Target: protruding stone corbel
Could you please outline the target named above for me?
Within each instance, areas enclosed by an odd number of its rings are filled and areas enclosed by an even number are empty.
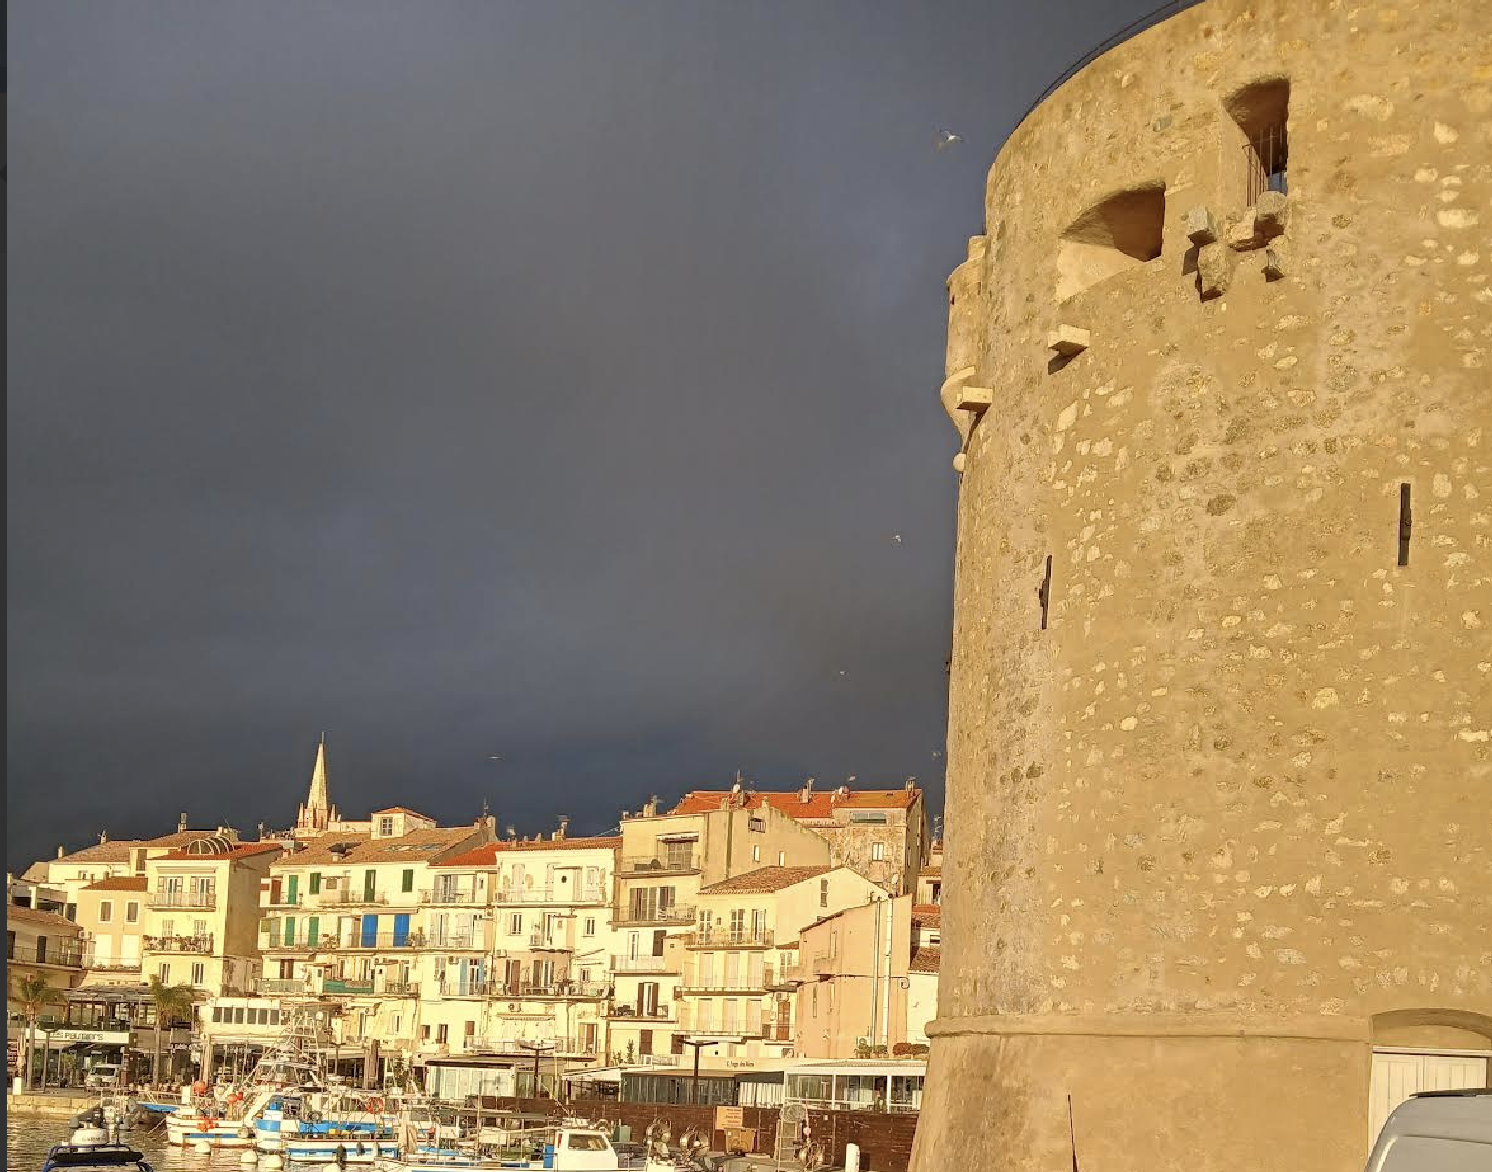
[[[1229,228],[1227,235],[1228,246],[1235,251],[1248,251],[1261,247],[1264,239],[1258,228],[1255,209],[1249,207],[1238,221]]]
[[[1065,361],[1077,356],[1089,347],[1091,340],[1090,331],[1062,323],[1047,335],[1047,347],[1056,357]]]
[[[1270,190],[1260,194],[1254,210],[1254,220],[1257,233],[1265,240],[1271,240],[1285,233],[1288,222],[1290,204],[1288,196],[1282,192]]]
[[[1283,250],[1276,244],[1265,249],[1265,259],[1263,269],[1264,275],[1267,281],[1275,281],[1284,277],[1286,271]]]
[[[1223,294],[1230,285],[1235,264],[1234,252],[1229,246],[1217,241],[1200,248],[1197,257],[1197,267],[1199,290],[1202,300],[1210,300]]]
[[[1218,240],[1217,224],[1210,210],[1203,205],[1190,209],[1185,215],[1185,231],[1191,242],[1199,247],[1214,243]]]

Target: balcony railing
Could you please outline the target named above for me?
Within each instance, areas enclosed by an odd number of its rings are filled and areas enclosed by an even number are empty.
[[[216,893],[212,891],[173,891],[157,890],[146,895],[148,906],[154,909],[196,909],[201,910],[214,909],[216,905]]]
[[[372,995],[375,991],[375,982],[371,980],[355,980],[328,978],[322,981],[321,991],[326,994],[334,995],[338,994],[347,995]]]
[[[575,999],[605,999],[613,994],[613,986],[605,983],[560,980],[544,984],[527,983],[520,985],[523,997]]]
[[[310,991],[307,980],[291,978],[261,978],[257,983],[257,990],[265,996],[295,995],[304,995]]]
[[[763,1023],[760,1017],[749,1014],[739,1018],[727,1019],[713,1015],[700,1014],[692,1006],[680,1008],[678,1019],[679,1029],[690,1033],[744,1037],[763,1037]],[[748,1010],[757,1006],[748,1006]]]
[[[625,907],[618,910],[614,917],[614,923],[619,926],[642,925],[663,925],[694,924],[696,917],[694,906],[672,905],[664,908],[637,908]]]
[[[464,1039],[466,1052],[477,1054],[519,1055],[531,1058],[535,1052],[534,1043],[539,1039],[512,1037],[472,1037]],[[587,1038],[567,1038],[544,1039],[544,1044],[539,1050],[540,1055],[597,1056],[600,1042]]]
[[[669,1023],[677,1020],[671,1005],[660,1004],[650,1009],[639,1010],[634,1004],[616,1004],[608,1008],[607,1016],[615,1021],[645,1024]]]
[[[735,948],[774,947],[775,935],[773,929],[748,927],[736,929],[717,926],[702,932],[695,932],[686,937],[686,946],[693,948]]]
[[[420,903],[442,906],[487,906],[490,901],[487,895],[464,889],[446,889],[438,888],[423,889],[419,894]]]
[[[574,946],[564,939],[562,934],[537,930],[530,933],[528,938],[529,948],[533,949],[555,951],[572,951]]]
[[[509,905],[520,904],[599,905],[609,902],[610,894],[608,889],[598,886],[576,886],[573,890],[565,886],[556,885],[524,890],[495,892],[492,896],[492,903]]]
[[[147,935],[143,937],[143,949],[147,952],[156,952],[190,954],[211,955],[214,951],[214,938],[212,934],[203,935],[167,935],[159,936]]]
[[[82,967],[84,953],[82,947],[70,941],[62,944],[51,944],[41,951],[28,944],[12,944],[8,951],[8,959],[19,963],[74,968]]]
[[[760,977],[754,978],[747,974],[728,976],[719,973],[707,974],[686,974],[682,981],[682,989],[687,994],[740,993],[762,993],[773,984],[772,966],[766,966]]]
[[[618,867],[618,875],[630,877],[669,874],[686,874],[701,870],[702,854],[695,850],[679,851],[661,850],[653,853],[622,857]]]
[[[85,957],[82,966],[92,972],[106,973],[111,972],[142,972],[142,963],[141,959],[127,960],[118,959],[105,961],[99,961],[91,957]]]
[[[308,907],[313,901],[318,908],[376,906],[386,906],[390,902],[387,894],[378,892],[369,893],[361,889],[346,890],[339,888],[324,890],[305,901]],[[414,897],[411,893],[405,893],[410,895],[411,904]]]
[[[821,952],[814,955],[809,963],[814,976],[832,975],[837,957],[831,952]]]
[[[650,956],[632,957],[612,956],[612,971],[619,974],[677,973],[680,962],[661,956]]]
[[[491,980],[469,979],[463,982],[458,980],[440,982],[437,986],[437,993],[440,998],[471,998],[491,996],[501,992],[502,988],[499,982]]]

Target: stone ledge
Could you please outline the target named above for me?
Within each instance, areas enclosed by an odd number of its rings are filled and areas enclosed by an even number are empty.
[[[1027,1035],[1159,1038],[1272,1038],[1369,1043],[1370,1027],[1366,1019],[1318,1017],[1247,1018],[1224,1014],[1086,1015],[988,1014],[936,1019],[928,1024],[925,1031],[929,1039],[965,1035]]]

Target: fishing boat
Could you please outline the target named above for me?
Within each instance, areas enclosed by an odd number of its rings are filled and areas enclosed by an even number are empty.
[[[410,1102],[400,1116],[400,1154],[393,1158],[381,1157],[375,1162],[381,1172],[494,1172],[505,1169],[550,1169],[559,1172],[619,1172],[634,1165],[623,1161],[610,1142],[611,1126],[603,1121],[547,1117],[488,1111],[482,1108]]]
[[[386,1114],[386,1103],[380,1095],[335,1086],[324,1092],[283,1091],[273,1096],[255,1122],[255,1148],[262,1154],[275,1154],[299,1163],[371,1164],[380,1157],[398,1156],[399,1148],[394,1115]]]
[[[287,1090],[307,1092],[324,1091],[328,1085],[320,1055],[321,1031],[311,1007],[292,1009],[287,1015],[284,1032],[243,1082],[210,1087],[201,1080],[191,1086],[188,1099],[165,1118],[169,1142],[186,1146],[217,1148],[250,1148],[256,1145],[255,1124],[274,1098]]]
[[[153,1172],[152,1166],[144,1158],[141,1152],[119,1143],[55,1145],[51,1148],[42,1167],[43,1172]]]

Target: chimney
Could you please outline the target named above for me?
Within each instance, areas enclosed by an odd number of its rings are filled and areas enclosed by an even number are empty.
[[[815,778],[810,777],[805,780],[799,794],[799,799],[801,804],[807,804],[811,802]]]
[[[109,838],[107,830],[102,830],[99,834],[98,840],[101,846],[109,841]]]
[[[188,828],[188,817],[186,812],[180,813],[177,828],[177,832],[185,832]]]
[[[511,842],[517,841],[516,828],[510,825],[506,829],[507,838]]]
[[[555,841],[564,841],[567,836],[567,832],[570,819],[569,815],[561,815],[558,819],[558,829],[555,836]]]
[[[65,849],[63,844],[58,844],[56,856],[59,859],[65,857]]]
[[[266,830],[266,824],[262,821],[257,824],[257,836],[260,841],[265,840]]]

